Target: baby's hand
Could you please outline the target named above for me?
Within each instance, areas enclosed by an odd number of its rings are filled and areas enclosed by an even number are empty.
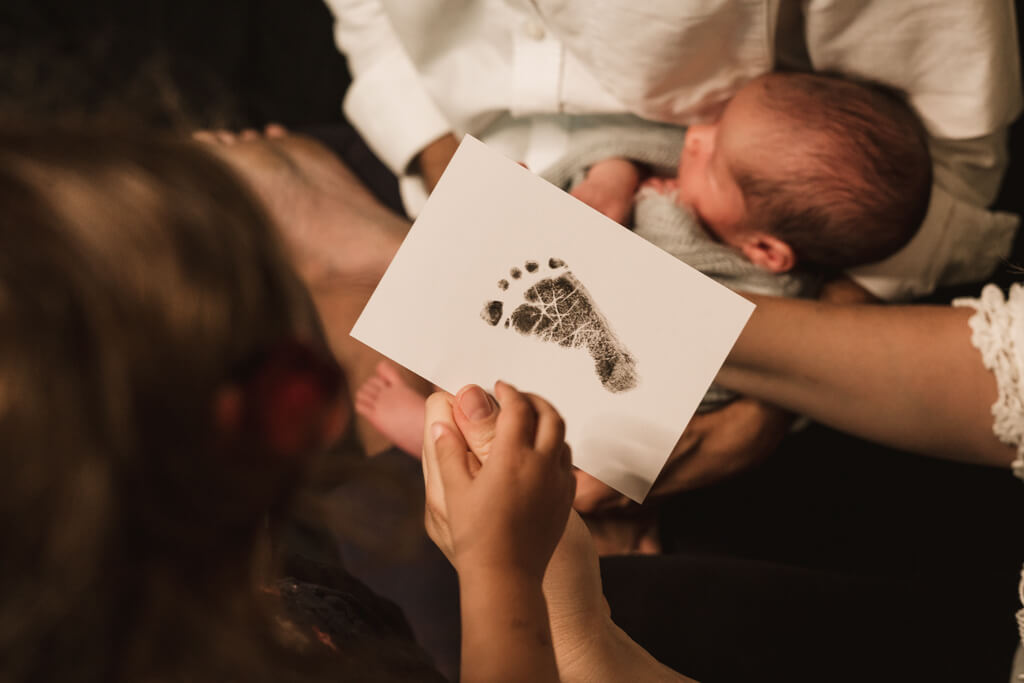
[[[541,398],[520,392],[509,385],[500,382],[494,387],[501,406],[489,455],[473,476],[478,464],[450,415],[432,423],[424,450],[424,467],[427,472],[428,526],[459,572],[516,571],[540,580],[565,527],[575,490],[569,449],[564,440],[564,423],[553,407]],[[442,501],[437,500],[437,483],[443,488]]]
[[[652,191],[658,194],[670,196],[674,198],[678,195],[678,184],[676,178],[649,177],[640,186],[640,190]]]
[[[640,172],[636,165],[624,159],[613,158],[598,162],[590,168],[584,180],[571,190],[570,194],[620,224],[627,220],[633,205],[633,198],[640,182]]]

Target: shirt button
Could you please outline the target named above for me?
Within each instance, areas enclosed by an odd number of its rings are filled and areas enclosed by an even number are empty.
[[[539,21],[533,20],[529,20],[523,23],[523,32],[530,38],[537,41],[541,40],[545,37],[546,33],[544,26]]]

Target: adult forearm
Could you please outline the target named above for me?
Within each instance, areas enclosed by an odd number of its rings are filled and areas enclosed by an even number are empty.
[[[559,678],[562,682],[615,683],[622,681],[692,681],[660,663],[612,622],[608,605],[603,595],[598,559],[589,531],[579,515],[574,510],[569,517],[564,534],[549,563],[543,584],[550,619],[552,640],[557,661]]]
[[[992,465],[1009,465],[1014,451],[993,437],[991,407],[998,394],[994,376],[983,367],[979,352],[970,344],[969,310],[935,306],[830,305],[817,302],[750,297],[759,305],[716,380],[722,385],[742,393],[769,401],[844,431],[899,448],[950,459]]]
[[[617,683],[621,681],[635,681],[677,683],[695,683],[694,680],[671,669],[658,661],[612,622],[609,617],[604,624],[590,632],[591,639],[576,655],[570,663],[563,663],[561,655],[559,661],[560,680],[564,683]]]

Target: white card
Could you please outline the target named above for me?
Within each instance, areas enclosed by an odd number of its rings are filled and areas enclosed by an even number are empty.
[[[548,399],[564,417],[574,464],[635,501],[642,502],[754,308],[752,303],[700,273],[473,138],[466,136],[351,332],[354,337],[452,394],[471,382],[490,390],[498,378]]]

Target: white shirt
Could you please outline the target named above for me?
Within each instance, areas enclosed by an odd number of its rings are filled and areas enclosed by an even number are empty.
[[[927,293],[939,285],[983,279],[1008,254],[1018,218],[983,210],[994,199],[1006,165],[1006,129],[1022,107],[1014,4],[1006,0],[326,0],[336,17],[335,40],[347,57],[353,81],[344,101],[344,113],[383,162],[400,176],[408,209],[418,210],[409,164],[422,148],[446,133],[479,135],[501,112],[515,115],[631,112],[650,119],[687,125],[712,118],[743,83],[780,65],[836,71],[880,81],[906,91],[932,137],[936,182],[926,222],[908,246],[892,258],[850,273],[875,294],[893,300]],[[556,117],[545,117],[521,160],[538,170],[558,155],[560,139]]]

